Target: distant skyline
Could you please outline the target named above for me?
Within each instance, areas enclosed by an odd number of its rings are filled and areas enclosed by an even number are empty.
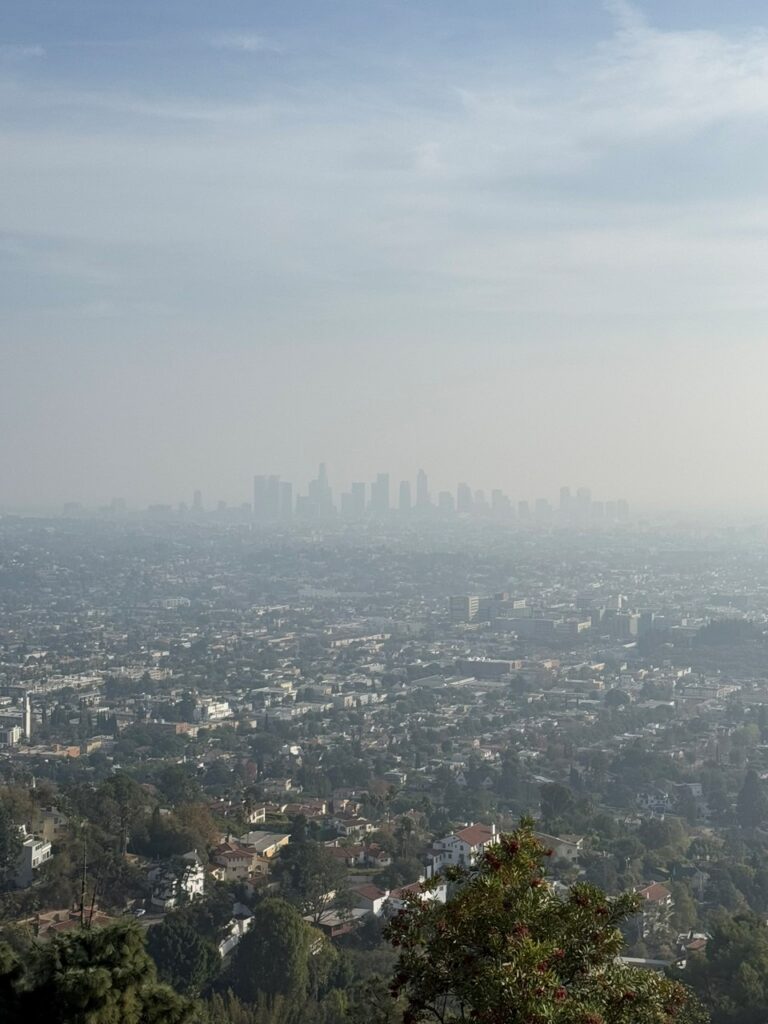
[[[759,466],[768,442],[768,288],[768,11],[754,0],[539,0],[326,0],[133,1],[6,0],[0,15],[0,507],[53,507],[69,500],[98,505],[123,495],[137,505],[177,501],[198,486],[210,500],[245,501],[254,472],[278,472],[297,483],[311,478],[322,460],[342,486],[385,468],[396,485],[423,464],[441,490],[460,480],[520,497],[555,497],[559,481],[587,482],[596,494],[626,497],[632,506],[768,511],[768,479]]]

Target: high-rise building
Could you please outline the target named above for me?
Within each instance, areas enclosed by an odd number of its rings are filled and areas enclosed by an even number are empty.
[[[449,613],[452,620],[456,622],[471,622],[477,617],[480,606],[480,597],[475,595],[457,595],[449,597]]]
[[[390,506],[389,488],[390,486],[388,473],[379,473],[371,488],[370,507],[372,512],[376,514],[386,514]]]
[[[350,491],[352,500],[351,505],[353,515],[357,518],[363,518],[366,508],[366,486],[365,482],[353,482]]]
[[[528,501],[522,500],[518,502],[518,517],[521,522],[526,523],[530,522],[531,518],[530,506]]]
[[[281,488],[279,475],[271,475],[267,477],[266,490],[266,517],[270,522],[279,519],[280,505],[280,496]]]
[[[411,491],[411,485],[409,481],[401,481],[399,488],[399,497],[398,508],[401,513],[407,513],[411,511],[412,504]]]
[[[560,487],[559,506],[559,511],[562,518],[567,519],[570,517],[572,510],[572,500],[570,487],[566,486]]]
[[[193,492],[192,510],[197,513],[203,512],[203,506],[202,491],[198,489]]]
[[[267,505],[267,477],[263,475],[255,475],[253,482],[253,517],[258,521],[263,521],[266,519]]]
[[[292,518],[293,514],[293,486],[291,482],[287,481],[280,482],[279,499],[279,516],[281,520],[286,520]]]
[[[281,503],[281,482],[278,475],[258,475],[254,477],[253,498],[253,515],[256,520],[262,522],[271,522],[276,520],[280,517]]]
[[[428,487],[428,478],[426,473],[423,469],[419,469],[416,478],[416,507],[423,508],[430,506],[430,499]]]
[[[455,510],[455,502],[453,494],[448,491],[441,491],[438,495],[438,508],[441,513],[453,513]]]
[[[462,482],[457,485],[456,502],[456,509],[458,513],[463,514],[472,512],[473,501],[471,488],[467,484]]]
[[[31,739],[32,733],[32,708],[31,699],[28,693],[24,697],[23,720],[23,729],[25,737],[28,741]]]
[[[325,463],[320,463],[317,478],[310,482],[308,490],[308,500],[306,508],[308,514],[324,518],[332,516],[335,510],[333,502],[332,491],[329,484]]]
[[[486,500],[484,490],[476,490],[473,497],[472,511],[476,513],[487,514],[489,510],[489,506]]]
[[[591,490],[585,487],[577,489],[576,500],[576,512],[578,520],[581,525],[587,524],[590,520],[592,503]]]
[[[491,510],[493,515],[498,518],[504,518],[508,517],[511,511],[511,503],[509,498],[501,489],[494,489],[491,493]]]

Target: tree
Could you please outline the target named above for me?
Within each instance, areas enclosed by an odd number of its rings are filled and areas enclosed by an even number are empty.
[[[4,803],[0,802],[0,889],[11,881],[17,867],[21,850],[21,837],[18,828],[14,822],[11,814]]]
[[[217,948],[211,941],[202,936],[182,911],[168,915],[160,924],[148,929],[147,948],[155,963],[160,979],[170,985],[177,991],[187,995],[197,995],[214,979],[221,967],[221,959]]]
[[[326,847],[314,841],[309,840],[284,847],[274,868],[274,877],[281,882],[281,890],[288,900],[300,908],[303,914],[310,915],[316,925],[333,902],[337,893],[346,885],[346,869],[343,863],[335,858]]]
[[[323,941],[293,906],[281,899],[268,898],[257,907],[254,924],[238,945],[230,973],[231,986],[237,996],[248,1002],[255,1002],[262,992],[271,1000],[280,995],[301,1001],[307,997],[310,980],[309,962],[316,941]]]
[[[473,1021],[492,1024],[661,1024],[703,1022],[706,1018],[692,994],[682,984],[616,962],[623,943],[618,926],[638,909],[638,899],[630,893],[610,899],[598,888],[584,883],[573,885],[566,899],[559,897],[545,881],[543,863],[548,852],[536,839],[531,821],[523,820],[519,829],[488,850],[474,872],[455,868],[450,873],[457,892],[446,904],[415,895],[389,926],[388,937],[399,953],[391,991],[406,1002],[403,1020],[412,1024],[425,1020],[448,1024]]]
[[[549,823],[573,813],[575,809],[575,800],[569,788],[557,783],[542,785],[540,799],[542,815],[545,822]]]
[[[413,819],[404,815],[399,820],[394,831],[394,837],[397,843],[398,851],[400,857],[405,858],[412,855],[416,829]]]
[[[126,853],[133,828],[143,819],[146,799],[143,791],[137,782],[123,772],[108,779],[100,786],[93,804],[98,813],[97,821],[111,834],[117,836],[119,852]]]
[[[710,927],[710,936],[703,954],[691,957],[685,971],[685,978],[711,1012],[713,1024],[763,1024],[768,1017],[768,928],[763,920],[756,915],[744,912],[731,917],[722,913]]]
[[[631,698],[626,692],[616,688],[608,691],[605,696],[605,705],[610,708],[615,709],[627,706],[631,703]]]
[[[756,828],[763,824],[768,817],[768,802],[761,782],[755,770],[751,768],[746,774],[737,798],[737,815],[739,823],[745,828],[750,829]]]
[[[122,923],[102,929],[80,929],[71,933],[56,936],[44,945],[38,943],[22,962],[5,943],[0,943],[0,1018],[4,1024],[27,1024],[32,1020],[45,1020],[51,1024],[183,1024],[192,1018],[193,1004],[179,996],[169,987],[158,982],[154,966],[145,949],[143,935],[134,923]]]

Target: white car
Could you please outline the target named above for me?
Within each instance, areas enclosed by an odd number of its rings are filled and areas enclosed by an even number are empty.
[[[138,918],[145,915],[146,911],[144,908],[139,908],[132,911],[133,916]]]

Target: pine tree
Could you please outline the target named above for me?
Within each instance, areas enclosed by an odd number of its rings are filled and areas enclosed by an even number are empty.
[[[739,822],[744,828],[753,829],[761,826],[768,818],[768,799],[765,794],[762,784],[755,770],[751,768],[746,774],[737,798],[737,815]]]
[[[28,1024],[32,1021],[44,1020],[49,1024],[186,1024],[192,1017],[193,1005],[157,980],[154,966],[145,949],[143,934],[133,922],[100,929],[82,929],[55,937],[45,944],[37,944],[22,963],[6,943],[0,943],[0,1020],[5,1024]]]

